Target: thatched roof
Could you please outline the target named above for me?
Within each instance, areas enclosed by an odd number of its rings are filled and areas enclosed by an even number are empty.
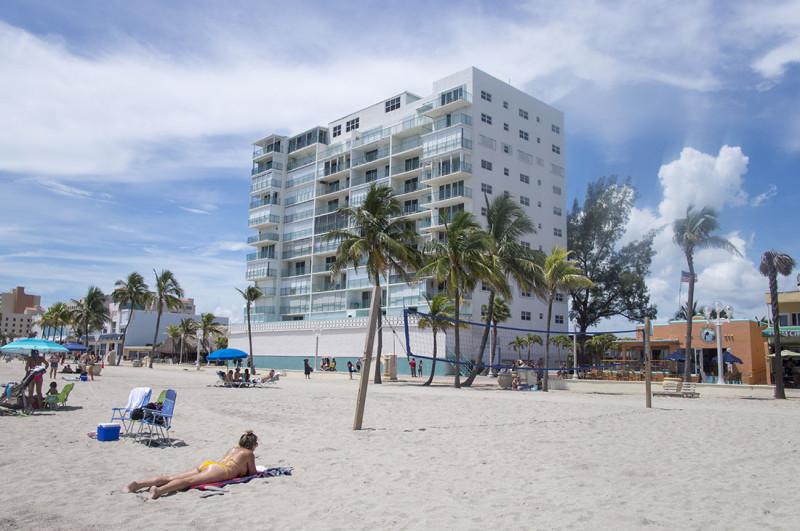
[[[178,355],[181,351],[181,339],[168,338],[156,347],[155,351],[161,354],[171,354]],[[196,352],[198,340],[192,336],[188,336],[183,338],[183,345],[184,353],[191,353]]]

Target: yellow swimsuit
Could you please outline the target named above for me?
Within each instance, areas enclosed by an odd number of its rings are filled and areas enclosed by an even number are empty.
[[[213,464],[221,466],[225,472],[225,480],[229,479],[230,470],[237,466],[236,462],[231,458],[224,458],[221,462],[205,461],[201,467],[200,472],[201,472],[208,466]]]

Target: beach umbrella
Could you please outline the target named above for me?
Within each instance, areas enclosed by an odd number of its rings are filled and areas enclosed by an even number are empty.
[[[4,353],[29,355],[32,350],[37,350],[41,352],[68,352],[68,349],[58,343],[38,338],[25,338],[10,343],[1,347],[0,350]]]
[[[218,360],[222,361],[244,359],[248,357],[247,353],[237,349],[229,348],[221,349],[213,352],[207,356],[207,360],[212,361]]]
[[[726,363],[736,363],[743,364],[743,361],[737,357],[733,355],[728,351],[725,351],[723,355],[723,361]],[[712,362],[716,362],[719,356],[715,356],[712,358]]]
[[[83,351],[90,350],[90,348],[78,343],[73,342],[69,342],[62,345],[70,351]]]
[[[664,360],[678,361],[682,362],[685,361],[685,356],[680,352],[674,352],[664,358],[666,359]]]

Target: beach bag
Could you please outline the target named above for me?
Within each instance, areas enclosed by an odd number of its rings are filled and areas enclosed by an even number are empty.
[[[131,420],[142,420],[144,416],[144,412],[142,408],[136,408],[131,411],[131,412],[130,416]]]

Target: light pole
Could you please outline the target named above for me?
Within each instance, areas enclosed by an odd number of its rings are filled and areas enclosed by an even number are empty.
[[[184,339],[184,335],[182,332],[181,337],[180,349],[179,358],[179,365],[182,364],[183,358],[183,351]]]
[[[573,332],[574,330],[573,339],[573,374],[572,379],[576,380],[578,377],[577,348],[577,328],[578,324],[576,319],[573,323]]]
[[[322,328],[321,323],[315,322],[312,327],[312,331],[314,332],[316,339],[315,353],[314,370],[319,370],[318,360],[319,342],[320,337],[322,332]]]
[[[201,329],[196,332],[198,340],[197,349],[196,370],[199,371],[200,369],[200,361],[201,349],[202,333]]]
[[[721,313],[723,309],[722,303],[716,300],[715,304],[716,317],[712,319],[711,310],[707,305],[703,310],[704,317],[709,324],[714,324],[716,328],[717,361],[718,365],[718,379],[717,384],[725,385],[724,372],[724,360],[722,348],[721,326],[723,322],[730,322],[733,316],[733,308],[729,305],[725,307],[726,318],[721,317]],[[688,359],[688,355],[685,357]]]

